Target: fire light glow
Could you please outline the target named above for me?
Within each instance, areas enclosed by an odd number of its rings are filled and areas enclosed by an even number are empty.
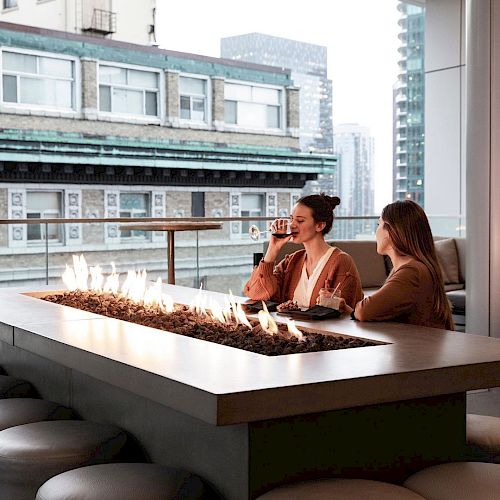
[[[147,307],[160,309],[163,313],[170,313],[175,311],[174,300],[170,295],[162,293],[162,281],[159,277],[154,284],[148,286],[147,274],[145,270],[137,271],[129,270],[125,279],[121,285],[114,263],[111,263],[112,273],[105,277],[100,266],[89,267],[83,255],[78,256],[73,255],[73,267],[67,265],[61,278],[69,291],[91,291],[98,294],[109,293],[140,303]],[[251,331],[252,326],[243,310],[242,304],[236,300],[231,292],[224,297],[224,304],[222,305],[200,288],[189,307],[189,309],[202,317],[206,317],[224,324],[234,323],[244,325]],[[263,310],[259,311],[258,317],[262,330],[271,335],[278,333],[278,326],[263,302]],[[305,341],[304,336],[291,320],[287,320],[288,331],[300,341]]]

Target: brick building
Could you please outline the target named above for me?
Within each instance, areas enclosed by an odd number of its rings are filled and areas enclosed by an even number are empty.
[[[286,216],[306,181],[334,169],[334,156],[307,154],[299,152],[299,91],[285,69],[163,50],[151,47],[0,22],[2,87],[0,97],[0,218],[95,217]],[[165,235],[120,231],[117,224],[72,224],[59,226],[20,225],[0,226],[0,255],[8,278],[14,283],[42,272],[46,236],[50,243],[50,273],[56,276],[71,253],[84,252],[100,262],[112,260],[144,266],[153,271],[165,269]],[[204,276],[247,274],[251,259],[246,222],[232,222],[203,236],[200,253]],[[186,277],[184,284],[192,284],[193,234],[178,237],[179,272]],[[211,288],[220,288],[213,278]]]

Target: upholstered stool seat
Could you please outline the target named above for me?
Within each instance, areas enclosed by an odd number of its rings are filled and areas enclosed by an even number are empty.
[[[6,375],[0,375],[0,399],[12,398],[21,397],[36,397],[37,395],[35,390],[31,383],[25,380],[10,376]]]
[[[33,500],[39,487],[48,479],[60,473],[80,466],[108,462],[118,459],[127,441],[127,436],[123,431],[114,426],[74,420],[59,420],[57,421],[45,421],[20,425],[0,431],[0,491],[4,498],[20,500]]]
[[[467,443],[473,457],[483,461],[500,463],[500,418],[480,415],[468,414],[466,422],[467,422],[466,432],[467,436]]]
[[[457,462],[437,465],[422,470],[411,476],[405,481],[404,486],[421,495],[428,500],[498,500],[500,496],[500,464],[473,462]]]
[[[188,500],[212,499],[216,497],[212,490],[197,476],[185,471],[155,464],[139,463],[115,463],[89,466],[71,470],[55,476],[42,485],[36,496],[36,500],[97,500]]]
[[[14,426],[47,420],[62,420],[75,418],[74,412],[70,409],[56,403],[40,399],[26,398],[12,398],[0,400],[0,431]]]
[[[334,500],[338,499],[347,500],[425,500],[423,497],[403,487],[383,482],[359,479],[324,479],[321,480],[293,483],[270,491],[259,497],[258,500]]]

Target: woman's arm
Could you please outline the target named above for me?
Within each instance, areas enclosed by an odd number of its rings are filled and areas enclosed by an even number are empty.
[[[245,295],[255,300],[267,300],[274,299],[280,301],[283,290],[282,289],[285,275],[290,259],[290,255],[288,255],[275,267],[273,262],[260,261],[259,265],[255,267],[249,280],[244,287],[244,291]]]
[[[383,286],[377,292],[357,303],[354,312],[354,318],[363,321],[378,321],[391,320],[411,311],[414,306],[416,294],[419,294],[420,283],[419,270],[411,266],[402,266],[391,275]]]

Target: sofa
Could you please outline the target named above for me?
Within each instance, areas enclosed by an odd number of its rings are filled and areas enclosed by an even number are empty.
[[[458,325],[465,325],[466,299],[465,276],[465,260],[466,242],[465,238],[457,238],[435,237],[435,244],[437,256],[442,271],[445,290],[453,308],[454,321]],[[384,283],[392,267],[390,259],[380,255],[376,252],[376,242],[372,240],[341,240],[327,242],[331,245],[336,246],[352,256],[357,266],[365,296],[374,292]],[[290,242],[284,246],[277,259],[277,263],[286,255],[304,247]],[[263,254],[267,249],[268,242],[264,242]]]

